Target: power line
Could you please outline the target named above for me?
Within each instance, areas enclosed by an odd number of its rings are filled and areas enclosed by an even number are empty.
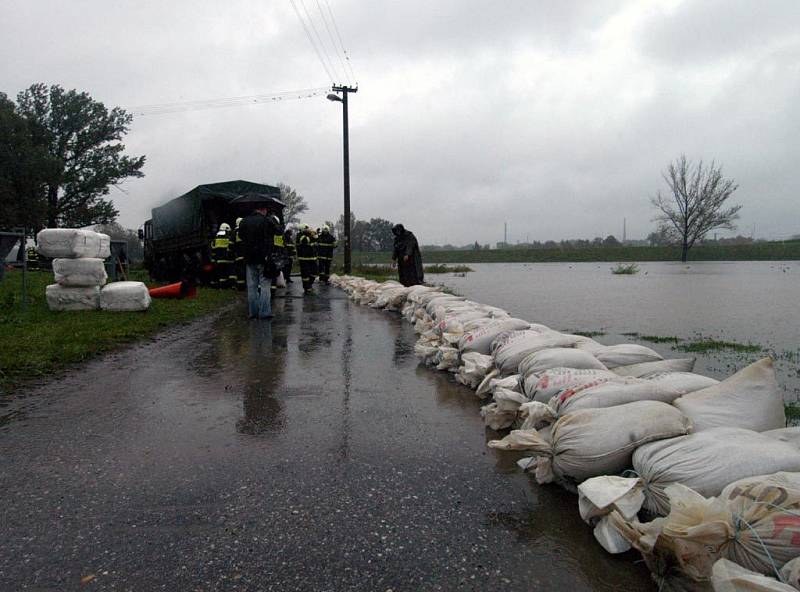
[[[316,88],[304,89],[289,91],[283,91],[275,93],[212,99],[144,105],[128,109],[133,116],[148,116],[168,114],[182,112],[231,107],[246,105],[305,99],[321,95],[329,91],[329,87],[318,87]]]
[[[330,80],[332,84],[335,84],[334,78],[331,73],[328,67],[325,63],[319,50],[311,35],[309,30],[298,9],[294,0],[289,0],[296,14],[302,25],[307,37]]]
[[[334,65],[327,48],[320,35],[314,22],[314,20],[305,5],[304,0],[299,0],[301,6],[306,15],[307,19],[323,53],[328,62],[329,67],[336,77],[342,80],[339,76],[339,74]]]
[[[356,82],[356,80],[351,63],[350,57],[348,53],[344,47],[337,23],[333,13],[332,9],[328,0],[324,0],[325,3],[331,18],[331,20],[334,26],[334,30],[339,41],[340,46],[348,67],[354,83]]]
[[[314,0],[317,6],[322,20],[326,30],[335,54],[336,54],[342,67],[342,71],[348,84],[354,84],[355,82],[348,75],[342,53],[338,49],[332,33],[319,0]]]

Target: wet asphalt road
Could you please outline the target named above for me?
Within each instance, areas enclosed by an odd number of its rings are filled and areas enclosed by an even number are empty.
[[[153,341],[99,359],[62,378],[16,396],[3,410],[6,420],[0,429],[0,590],[332,590],[570,590],[652,590],[648,574],[633,554],[612,558],[602,551],[577,515],[577,498],[555,487],[540,487],[514,467],[515,456],[486,449],[485,442],[497,435],[484,430],[474,395],[447,375],[420,367],[413,354],[414,333],[398,316],[354,305],[336,288],[320,287],[317,297],[303,298],[296,283],[291,294],[276,301],[274,322],[246,321],[243,302],[218,317],[166,332]]]

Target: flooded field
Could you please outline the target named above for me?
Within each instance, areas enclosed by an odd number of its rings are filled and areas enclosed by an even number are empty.
[[[561,330],[589,333],[599,341],[610,344],[628,341],[648,345],[666,357],[697,356],[696,371],[720,379],[766,355],[773,355],[785,401],[789,403],[800,401],[800,262],[711,262],[671,263],[641,263],[636,275],[613,275],[610,263],[471,264],[472,272],[460,277],[452,275],[427,277],[429,281],[444,283],[460,294],[480,302],[503,307],[516,316]]]

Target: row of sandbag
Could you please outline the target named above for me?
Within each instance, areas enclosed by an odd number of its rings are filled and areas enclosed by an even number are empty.
[[[608,551],[617,552],[633,546],[642,551],[656,574],[687,573],[676,561],[665,561],[663,552],[654,559],[649,557],[647,544],[657,539],[658,523],[644,527],[635,519],[642,507],[650,513],[672,516],[671,491],[682,486],[696,496],[717,496],[731,483],[741,479],[770,484],[771,473],[800,470],[797,428],[782,429],[785,423],[783,406],[770,359],[761,360],[722,382],[692,373],[694,359],[664,360],[651,349],[632,344],[607,347],[585,337],[558,333],[546,327],[511,318],[507,313],[426,287],[404,288],[393,282],[378,283],[360,279],[335,279],[356,301],[378,308],[401,310],[420,335],[416,351],[425,362],[457,373],[455,378],[494,400],[482,410],[488,426],[497,429],[515,426],[521,428],[489,445],[499,449],[528,450],[536,456],[519,461],[522,468],[535,470],[539,483],[556,481],[570,487],[579,486],[581,515],[595,527],[595,536]],[[720,581],[732,591],[731,581],[751,581],[732,564],[720,563]],[[709,554],[702,575],[691,574],[692,585],[707,586],[712,574],[710,557],[736,559],[739,555]],[[774,504],[780,521],[786,519],[785,505]],[[787,532],[788,539],[800,544],[800,533]],[[616,476],[630,468],[636,473],[632,478]],[[796,545],[785,554],[790,558],[798,554]],[[741,529],[733,528],[734,538],[742,539]],[[777,569],[765,572],[780,577]],[[752,567],[751,562],[741,560],[743,566]]]
[[[75,310],[141,311],[149,309],[150,297],[146,286],[140,282],[116,282],[106,285],[107,279],[104,260],[110,256],[110,236],[89,230],[60,228],[41,230],[37,236],[37,251],[44,257],[53,258],[52,266],[56,283],[46,286],[46,298],[49,308],[56,311]]]

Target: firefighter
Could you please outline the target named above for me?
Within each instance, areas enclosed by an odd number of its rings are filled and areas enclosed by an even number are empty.
[[[214,266],[214,275],[211,283],[212,287],[221,288],[229,288],[235,286],[236,276],[234,272],[234,260],[232,254],[232,246],[230,238],[231,230],[230,224],[222,223],[212,243],[211,252],[211,260]]]
[[[275,267],[271,270],[272,275],[271,292],[273,298],[277,290],[276,280],[285,265],[286,251],[284,237],[285,228],[276,214],[272,213],[267,216],[273,230],[273,237],[272,260],[271,267]]]
[[[294,260],[296,259],[297,253],[292,231],[288,227],[284,233],[284,244],[286,252],[286,262],[283,270],[284,278],[287,283],[292,283],[291,274]]]
[[[338,243],[327,225],[322,227],[317,238],[317,246],[318,266],[319,278],[321,282],[328,283],[334,250]]]
[[[236,221],[233,237],[233,243],[234,265],[236,280],[235,278],[235,285],[238,291],[243,291],[246,289],[246,267],[243,249],[243,243],[240,231],[240,226],[243,218],[239,217]]]
[[[303,224],[297,238],[296,244],[297,258],[299,262],[304,293],[309,293],[313,285],[317,272],[317,263],[316,238],[313,231],[307,224]]]

